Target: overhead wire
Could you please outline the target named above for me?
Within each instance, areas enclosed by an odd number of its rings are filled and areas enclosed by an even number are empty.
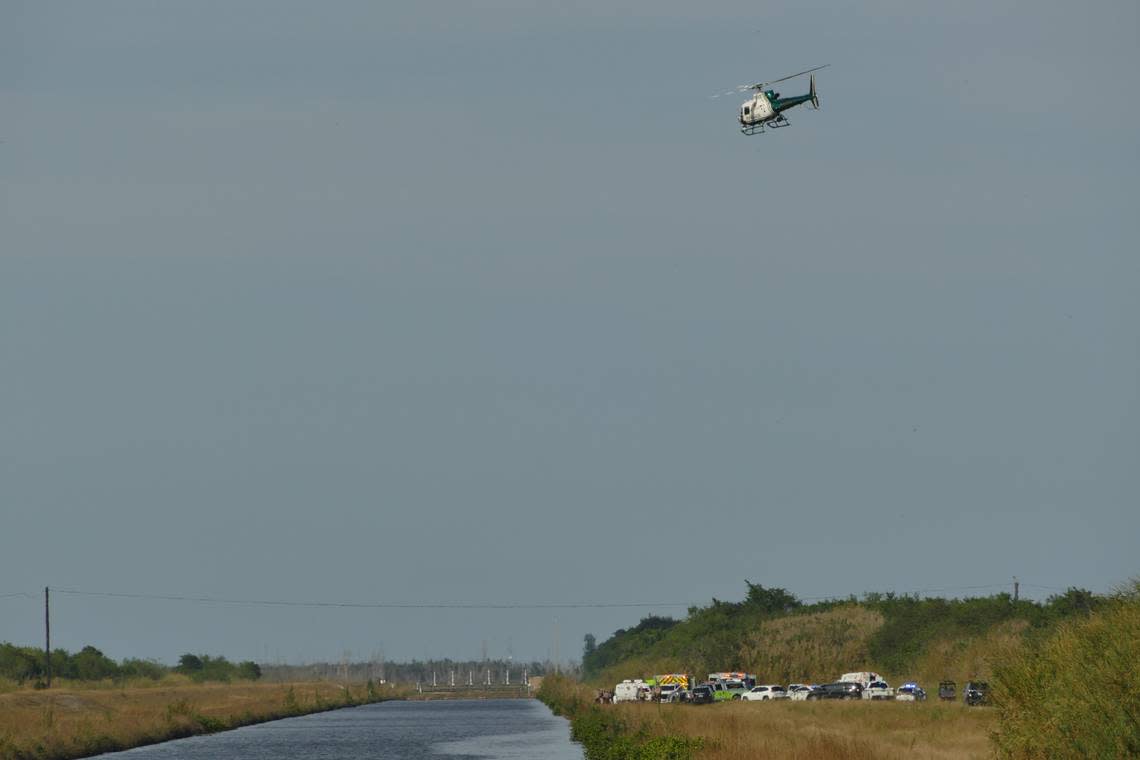
[[[97,591],[86,591],[77,589],[53,588],[56,593],[78,596],[194,602],[244,606],[381,609],[551,609],[689,607],[691,602],[623,602],[610,603],[600,602],[578,603],[569,602],[515,603],[449,602],[364,602],[342,601],[316,601],[226,598],[222,597]]]
[[[690,608],[701,604],[671,601],[645,602],[454,602],[418,601],[393,602],[375,601],[335,601],[241,598],[202,595],[143,593],[112,591],[93,591],[74,588],[53,588],[52,592],[73,596],[183,602],[253,607],[336,608],[347,609],[458,609],[462,610],[483,609],[491,610],[592,609],[615,609]],[[956,591],[974,591],[1008,587],[1009,582],[988,584],[928,587],[894,592],[901,595]],[[849,593],[796,597],[800,602],[841,601],[856,596]],[[22,596],[32,598],[32,594],[17,592],[9,594],[1,594],[0,598]],[[1022,583],[1022,585],[1049,590],[1063,590],[1053,587]]]
[[[1027,587],[1056,591],[1064,592],[1068,590],[1068,589],[1056,587],[1030,583],[1024,583],[1024,582],[1020,584]]]

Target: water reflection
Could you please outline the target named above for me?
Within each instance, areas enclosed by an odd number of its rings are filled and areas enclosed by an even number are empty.
[[[194,737],[102,756],[127,760],[214,760],[218,758],[237,760],[314,760],[435,757],[501,760],[540,758],[552,760],[582,760],[581,748],[570,741],[568,723],[535,700],[487,700],[477,701],[388,702],[276,721],[213,735]]]

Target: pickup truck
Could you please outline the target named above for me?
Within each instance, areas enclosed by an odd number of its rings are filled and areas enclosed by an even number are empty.
[[[717,681],[710,684],[713,688],[714,692],[714,701],[719,701],[740,700],[748,690],[747,686],[741,681],[729,680],[727,681]]]
[[[872,700],[890,700],[895,698],[895,691],[885,681],[877,680],[869,683],[862,693],[862,698]]]

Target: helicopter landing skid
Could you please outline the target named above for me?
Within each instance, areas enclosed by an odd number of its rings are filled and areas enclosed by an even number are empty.
[[[754,124],[742,125],[741,130],[742,134],[747,135],[764,134],[766,126],[775,129],[790,126],[790,122],[781,114],[775,118],[765,122]]]

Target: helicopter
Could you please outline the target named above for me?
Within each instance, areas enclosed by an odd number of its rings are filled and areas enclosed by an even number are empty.
[[[791,125],[783,112],[800,104],[809,103],[818,111],[819,105],[815,82],[814,72],[831,65],[825,64],[791,75],[767,82],[736,87],[736,92],[753,90],[755,94],[740,106],[738,117],[742,134],[751,135],[765,132],[765,127],[779,128]],[[767,88],[771,85],[804,75],[811,74],[808,94],[782,97],[780,93]]]

